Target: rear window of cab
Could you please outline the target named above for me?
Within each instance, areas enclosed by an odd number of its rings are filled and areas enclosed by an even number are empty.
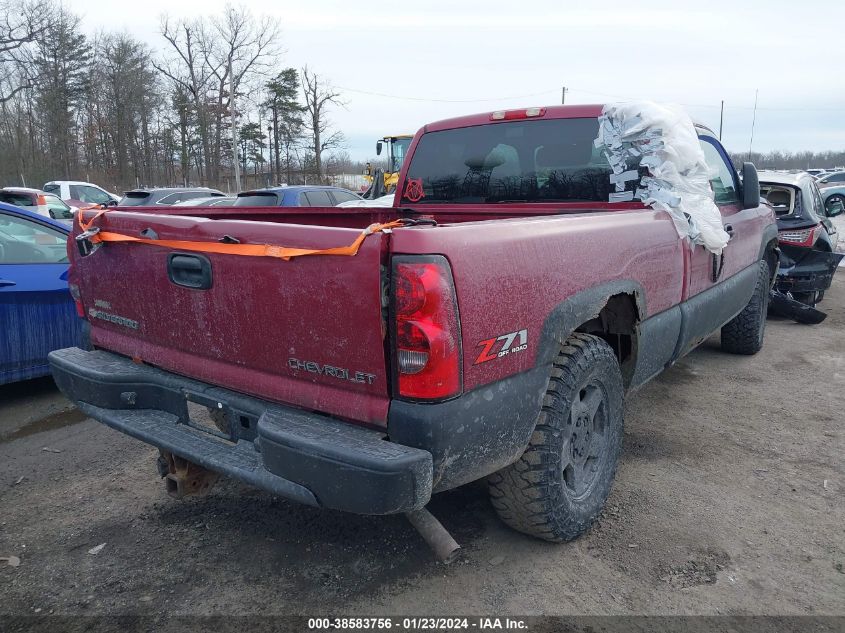
[[[430,132],[422,136],[412,156],[402,202],[421,204],[444,202],[455,203],[490,203],[514,201],[559,202],[606,202],[613,189],[608,177],[612,172],[607,160],[594,144],[599,127],[597,118],[523,120]],[[422,187],[407,187],[413,181]]]

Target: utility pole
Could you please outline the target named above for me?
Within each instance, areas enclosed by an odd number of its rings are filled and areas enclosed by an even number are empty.
[[[564,86],[562,89],[561,104],[564,105],[565,103],[565,96],[568,89]]]
[[[232,61],[232,57],[230,53],[228,61],[230,80],[230,105],[231,125],[232,147],[232,152],[236,192],[237,193],[241,192],[240,171],[240,166],[238,160],[237,135],[236,119],[235,88]]]
[[[268,163],[269,169],[269,179],[268,186],[272,186],[275,181],[273,174],[273,150],[272,133],[273,129],[272,125],[269,121],[267,128],[268,134],[268,153],[269,159]]]
[[[721,143],[722,139],[723,124],[724,110],[724,100],[722,100],[721,103],[720,119],[719,134],[719,140]]]

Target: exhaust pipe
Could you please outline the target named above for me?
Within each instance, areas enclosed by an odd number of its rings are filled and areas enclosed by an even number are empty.
[[[459,554],[460,546],[445,528],[425,507],[406,513],[406,517],[432,549],[438,561],[448,565],[455,560]]]

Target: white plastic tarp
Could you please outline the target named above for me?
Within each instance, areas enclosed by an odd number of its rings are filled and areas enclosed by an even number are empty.
[[[650,207],[669,213],[680,236],[689,237],[693,244],[700,244],[717,255],[728,243],[729,237],[723,228],[721,214],[715,203],[709,180],[709,172],[693,122],[685,111],[678,106],[659,104],[647,101],[606,104],[599,119],[600,127],[595,146],[603,151],[613,171],[609,178],[616,191],[610,194],[609,202],[629,201],[637,198]],[[627,184],[639,180],[639,186]]]
[[[363,199],[344,202],[337,205],[339,207],[389,207],[393,206],[394,198],[394,194],[393,193],[374,199]]]

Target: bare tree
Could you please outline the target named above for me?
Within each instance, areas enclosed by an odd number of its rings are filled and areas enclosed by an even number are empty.
[[[315,172],[323,179],[330,160],[344,139],[329,123],[330,104],[343,105],[338,94],[324,80],[306,69],[307,86],[297,72],[280,64],[279,22],[230,6],[220,13],[181,20],[162,18],[160,43],[151,49],[128,34],[103,31],[88,42],[80,19],[56,0],[0,0],[0,184],[34,184],[62,177],[95,181],[113,190],[137,186],[200,183],[224,187],[233,166],[231,114],[247,128],[240,136],[251,173],[267,166],[267,140],[259,138],[266,131],[272,147],[275,177],[290,182],[313,182]],[[337,170],[346,158],[337,154]],[[311,109],[301,104],[305,94]]]
[[[165,16],[162,20],[160,33],[169,45],[170,55],[155,62],[155,67],[172,82],[174,97],[189,96],[190,111],[186,112],[183,104],[177,107],[181,122],[187,124],[195,121],[200,157],[200,182],[204,184],[221,184],[221,166],[226,163],[225,150],[232,145],[224,133],[230,129],[229,117],[239,113],[233,111],[235,103],[234,95],[246,85],[259,82],[259,77],[267,74],[277,58],[279,27],[277,20],[264,17],[257,19],[246,9],[227,6],[222,15],[216,17],[172,21]],[[188,140],[185,130],[181,133],[184,165],[184,148]]]
[[[318,179],[322,180],[323,176],[322,159],[323,151],[340,148],[346,143],[342,132],[332,130],[332,125],[327,116],[328,106],[332,104],[341,106],[345,105],[340,96],[325,80],[315,73],[310,72],[306,66],[302,70],[303,90],[307,114],[305,124],[310,137],[310,144],[309,149],[313,152],[314,166]]]
[[[156,83],[151,64],[149,51],[146,45],[126,34],[105,34],[98,37],[95,43],[94,80],[101,87],[100,93],[104,98],[95,101],[100,120],[90,127],[98,132],[100,139],[108,145],[102,149],[108,158],[107,168],[113,162],[116,168],[115,179],[122,185],[128,185],[150,174],[144,169],[150,160],[151,142],[149,131],[150,109],[157,104]]]
[[[198,158],[203,168],[200,172],[199,177],[201,184],[207,184],[212,158],[209,151],[209,133],[208,110],[206,103],[207,94],[215,69],[209,67],[203,44],[209,39],[206,33],[207,25],[203,19],[171,21],[166,15],[161,20],[160,33],[170,46],[171,55],[158,62],[154,62],[154,67],[173,82],[175,94],[186,94],[191,101],[193,114],[196,118],[199,136],[200,154]]]
[[[206,30],[203,46],[207,66],[216,81],[216,106],[214,110],[214,134],[211,152],[215,160],[210,175],[212,180],[219,180],[218,168],[223,161],[223,133],[226,128],[224,113],[232,114],[234,99],[244,85],[256,82],[270,72],[279,55],[279,24],[277,19],[264,16],[257,20],[247,8],[237,8],[227,5],[222,15],[211,19],[211,28]]]
[[[25,0],[21,3],[10,0],[0,0],[0,103],[6,103],[19,93],[32,87],[37,69],[34,63],[34,56],[33,46],[39,36],[47,30],[54,18],[55,8],[50,0]]]

